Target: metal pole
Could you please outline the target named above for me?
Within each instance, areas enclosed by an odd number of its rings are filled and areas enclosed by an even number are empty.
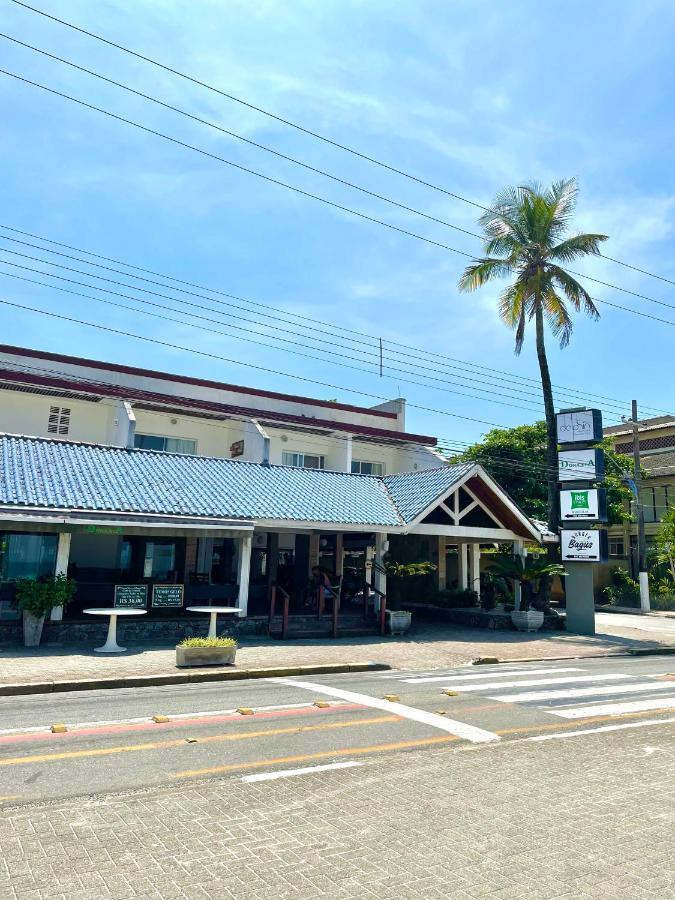
[[[641,609],[648,611],[650,607],[648,576],[646,568],[646,544],[644,511],[641,494],[640,459],[638,413],[637,401],[633,399],[632,406],[633,450],[634,480],[636,492],[635,504],[637,524],[638,561],[638,577],[640,588],[640,597]]]

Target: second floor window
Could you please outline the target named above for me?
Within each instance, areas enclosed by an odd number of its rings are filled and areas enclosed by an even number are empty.
[[[155,435],[143,434],[136,433],[134,437],[134,447],[141,449],[156,450],[174,453],[191,454],[196,454],[197,443],[195,440],[174,438]]]
[[[379,462],[374,462],[359,460],[352,460],[351,471],[354,474],[373,475],[382,477],[385,473],[384,463]]]
[[[300,467],[318,469],[323,469],[325,466],[325,456],[291,452],[284,451],[282,454],[282,464],[288,466]]]
[[[71,410],[70,408],[51,406],[48,421],[48,433],[63,435],[68,435],[70,422]]]

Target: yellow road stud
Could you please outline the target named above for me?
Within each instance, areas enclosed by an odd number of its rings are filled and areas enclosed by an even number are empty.
[[[328,701],[322,700],[315,700],[313,704],[316,707],[321,709],[330,707],[330,703]]]
[[[389,695],[384,695],[383,699],[390,702],[399,702],[401,698],[397,695],[393,694],[387,694]]]
[[[158,724],[163,724],[167,723],[171,721],[169,717],[165,715],[157,714],[152,716],[152,721]]]
[[[237,708],[237,712],[242,715],[254,715],[254,710],[250,708],[244,707],[239,707],[241,708]]]
[[[68,729],[66,725],[62,723],[56,723],[51,725],[50,729],[52,733],[56,734],[67,733]]]
[[[441,691],[441,693],[447,696],[452,697],[458,696],[458,692],[449,689],[445,689]]]

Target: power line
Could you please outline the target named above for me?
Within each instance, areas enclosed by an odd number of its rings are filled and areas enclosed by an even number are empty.
[[[255,314],[278,321],[280,316],[310,323],[309,325],[293,325],[313,332],[317,325],[333,334],[338,331],[357,336],[362,339],[358,341],[334,335],[340,340],[362,345],[367,344],[375,352],[376,343],[366,344],[373,339],[370,335],[332,323],[297,314],[200,284],[175,278],[168,274],[134,265],[122,260],[100,254],[0,223],[2,228],[8,231],[30,237],[89,256],[162,278],[169,281],[206,291],[273,312],[271,317],[264,313]],[[494,373],[498,376],[506,376],[510,384],[515,381],[528,382],[539,389],[540,383],[535,379],[498,369],[482,366],[472,362],[448,356],[391,340],[386,340],[386,351],[400,357],[406,357],[416,360],[421,359],[425,361],[444,360],[446,368],[454,369],[459,368],[462,372],[468,367],[479,372]],[[87,265],[112,271],[166,288],[248,312],[246,308],[233,303],[224,303],[213,298],[207,298],[202,294],[198,294],[125,272],[55,251],[48,248],[0,235],[2,239],[36,248],[46,252],[83,262]],[[592,403],[599,399],[624,408],[628,403],[604,395],[594,394],[583,395],[576,389],[555,384],[556,391],[563,391],[583,399],[590,399]],[[668,412],[657,408],[642,404],[643,408],[659,412]],[[415,351],[410,353],[392,350],[392,346]],[[497,377],[497,381],[504,381],[502,377]],[[448,366],[448,362],[459,364]],[[439,367],[437,362],[434,371]]]
[[[382,401],[388,401],[388,397],[360,390],[337,385],[311,378],[277,370],[257,364],[233,359],[205,351],[145,336],[53,312],[6,300],[0,298],[0,304],[7,306],[48,316],[57,319],[136,339],[177,350],[195,354],[220,361],[251,368],[271,374],[292,378],[315,385],[344,391]],[[509,426],[424,406],[408,402],[408,406],[426,411],[485,425],[498,428],[505,428]]]
[[[276,150],[193,114],[176,106],[65,58],[25,42],[5,33],[0,32],[0,37],[100,80],[196,122],[298,166],[319,175],[400,209],[467,235],[484,243],[484,236],[427,213],[417,208],[402,203],[389,196],[381,194]],[[667,308],[675,309],[675,305],[666,302],[574,270],[567,269],[570,274]]]
[[[355,149],[263,108],[159,61],[75,24],[48,13],[21,0],[11,0],[17,5],[25,9],[152,65],[247,108],[347,153],[416,183],[441,193],[486,212],[495,212],[492,208],[484,205],[418,177],[404,170]],[[622,261],[604,254],[600,254],[604,258],[614,263],[657,279],[663,282],[675,285],[675,280],[657,274]]]
[[[239,164],[213,153],[117,114],[7,70],[0,68],[0,73],[97,112],[128,125],[172,143],[271,183],[330,206],[341,211],[431,245],[465,257],[473,259],[472,255],[439,241],[421,235],[401,227],[337,203],[326,198]],[[591,298],[595,301],[648,319],[675,326],[675,322],[663,319],[614,303],[596,298]]]
[[[279,350],[316,361],[316,355],[281,347],[276,344],[267,343],[220,330],[167,316],[128,306],[103,298],[89,295],[19,276],[0,270],[0,274],[38,284],[42,286],[72,294],[129,311],[140,312],[153,318],[172,322],[205,331],[209,333],[216,333],[274,350]],[[484,402],[507,406],[529,412],[533,409],[529,406],[523,406],[494,399],[490,397],[481,397],[423,382],[407,379],[385,373],[383,377],[453,394]],[[222,325],[227,328],[257,335],[261,333],[229,324],[194,313],[189,313],[182,310],[172,310],[178,313]],[[342,362],[333,362],[329,354],[322,360],[338,366],[349,368],[362,373],[372,375],[377,373],[373,370],[365,369]],[[128,295],[119,295],[143,304],[166,309],[163,305],[142,298],[132,297]],[[274,336],[275,341],[281,341],[298,347],[297,343],[278,336]],[[99,288],[94,285],[87,286],[113,294],[119,294],[117,292]],[[8,261],[2,260],[6,264],[23,268],[29,268],[12,263]],[[355,358],[334,352],[332,353],[350,360]],[[45,272],[40,273],[55,278],[61,277]],[[392,369],[396,372],[406,373],[410,370]],[[445,381],[449,384],[457,384],[457,382]],[[40,272],[40,270],[28,269],[31,271]],[[72,279],[61,279],[68,281]],[[428,378],[432,376],[422,376]]]

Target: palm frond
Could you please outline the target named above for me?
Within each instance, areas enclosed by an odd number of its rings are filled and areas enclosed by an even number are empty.
[[[475,290],[494,278],[509,276],[512,272],[512,268],[505,260],[488,257],[477,260],[466,268],[459,282],[460,291],[471,291]]]
[[[575,178],[569,178],[558,181],[552,184],[547,198],[554,211],[554,215],[557,220],[567,222],[575,208],[578,194],[578,184]]]
[[[542,297],[543,312],[552,332],[559,340],[561,348],[565,348],[569,343],[573,329],[573,324],[563,300],[551,286]]]
[[[558,260],[564,262],[574,261],[578,256],[589,255],[600,255],[599,243],[608,239],[607,235],[591,233],[580,233],[565,240],[553,247],[549,253],[549,258]]]
[[[525,337],[525,331],[529,308],[532,304],[528,302],[530,298],[527,283],[519,280],[508,286],[500,295],[498,308],[500,317],[505,324],[516,331],[515,353],[520,355]]]
[[[579,282],[560,267],[555,265],[549,265],[549,274],[552,279],[561,289],[577,311],[582,309],[587,315],[596,320],[600,317],[600,313],[595,304],[593,299]]]

